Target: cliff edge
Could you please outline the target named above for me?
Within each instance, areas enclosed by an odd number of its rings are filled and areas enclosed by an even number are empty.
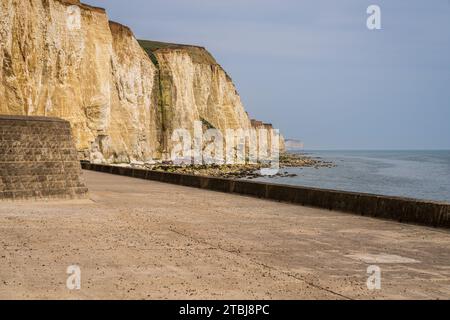
[[[127,163],[137,161],[144,162],[167,157],[171,150],[170,136],[173,130],[179,128],[191,129],[196,120],[221,130],[242,128],[251,129],[251,123],[232,80],[206,49],[200,47],[149,41],[137,41],[132,31],[127,27],[109,20],[105,10],[83,4],[76,0],[0,0],[0,114],[57,117],[70,121],[80,158],[100,163]]]

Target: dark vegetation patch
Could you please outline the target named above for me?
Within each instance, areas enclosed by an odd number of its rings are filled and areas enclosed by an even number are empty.
[[[158,65],[157,59],[155,54],[159,51],[162,52],[168,50],[182,50],[187,52],[190,56],[193,62],[198,64],[202,64],[217,65],[217,63],[213,56],[203,47],[191,45],[177,44],[146,40],[137,40],[141,46],[147,53],[152,60],[155,65]]]

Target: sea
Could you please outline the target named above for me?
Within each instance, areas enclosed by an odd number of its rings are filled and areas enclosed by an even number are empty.
[[[296,177],[257,178],[257,180],[273,183],[358,192],[383,195],[404,197],[450,203],[450,150],[438,150],[434,151],[300,151],[291,153],[298,153],[333,163],[336,167],[328,168],[287,168],[282,170],[291,174],[296,174]]]

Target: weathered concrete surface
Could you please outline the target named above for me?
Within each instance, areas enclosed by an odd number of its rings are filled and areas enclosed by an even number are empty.
[[[82,168],[88,170],[168,183],[210,190],[244,195],[313,207],[391,220],[406,223],[411,223],[426,226],[450,229],[450,204],[406,198],[333,190],[296,186],[274,184],[244,180],[238,180],[204,176],[154,171],[133,168],[94,164],[82,161]]]
[[[55,202],[2,203],[0,207],[0,298],[71,298],[104,299],[136,298],[159,299],[167,298],[266,299],[309,299],[416,298],[421,299],[450,297],[450,233],[446,231],[385,221],[251,198],[93,172],[84,172],[92,200]],[[73,293],[66,289],[66,267],[78,264],[82,271],[82,289]],[[366,288],[367,268],[371,264],[379,265],[382,271],[382,290],[370,291]]]
[[[0,115],[0,201],[5,199],[10,200],[37,198],[66,198],[77,199],[86,197],[87,189],[80,178],[81,168],[72,136],[69,122],[57,118],[35,117],[7,116]]]

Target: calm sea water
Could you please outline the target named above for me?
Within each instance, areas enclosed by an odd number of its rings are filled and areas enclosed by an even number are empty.
[[[321,151],[301,152],[310,156],[332,162],[338,166],[334,168],[292,168],[284,170],[299,176],[291,178],[260,178],[259,180],[275,183],[315,187],[329,189],[334,189],[386,195],[450,202],[450,150],[444,151]]]

